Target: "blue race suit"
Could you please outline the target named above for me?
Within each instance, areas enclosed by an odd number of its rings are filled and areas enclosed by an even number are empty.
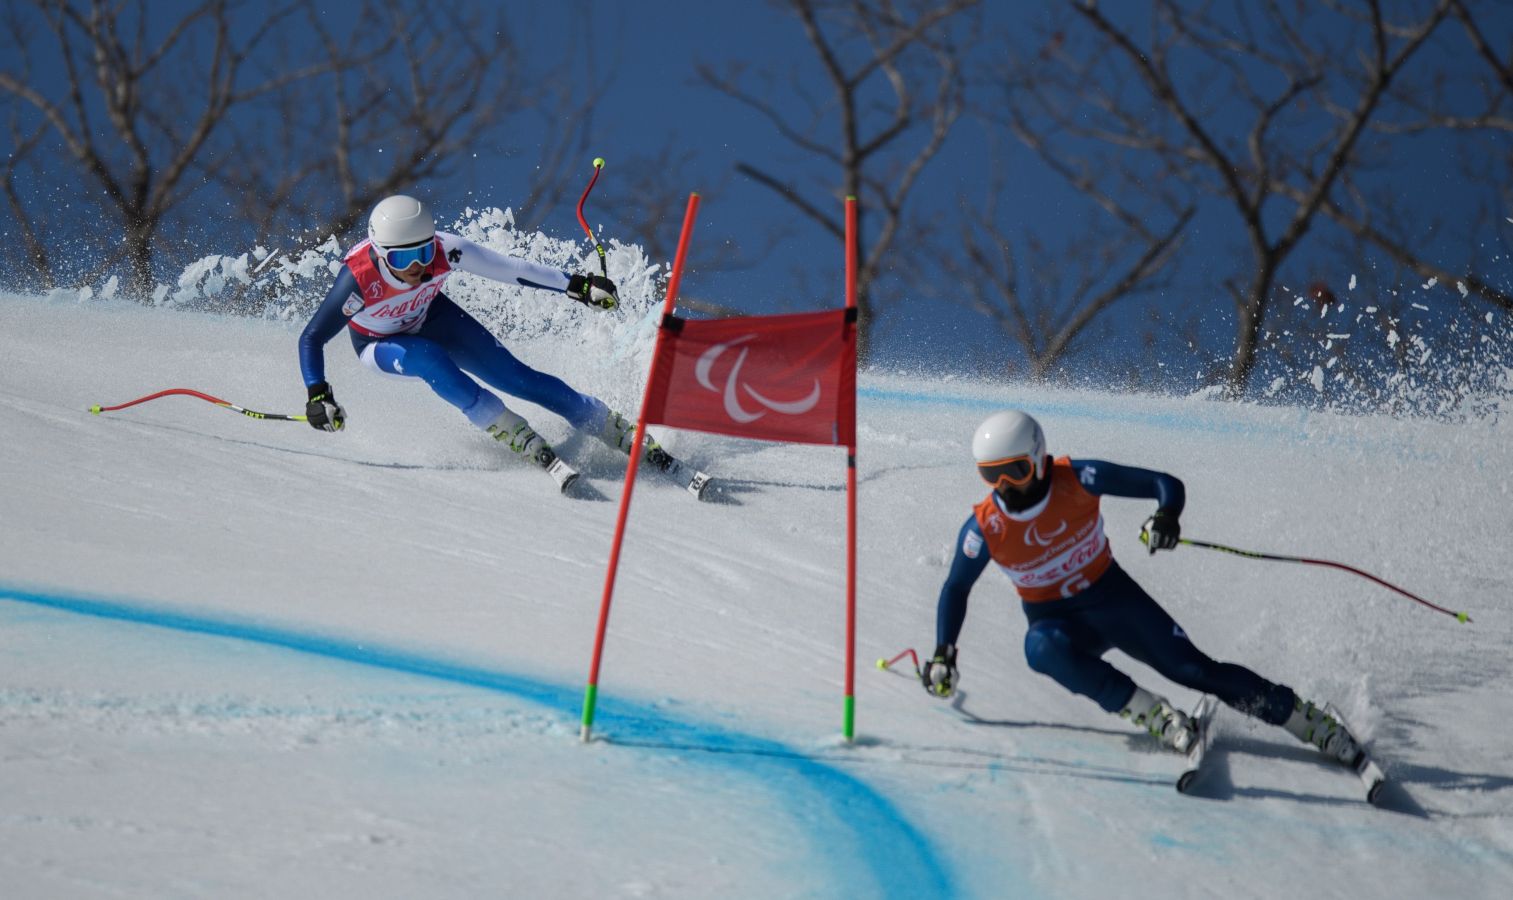
[[[1078,694],[1089,697],[1108,712],[1120,712],[1134,694],[1135,681],[1102,658],[1110,649],[1118,649],[1176,683],[1213,695],[1232,707],[1275,725],[1284,724],[1297,702],[1293,689],[1267,680],[1241,665],[1217,662],[1198,650],[1171,616],[1114,561],[1093,583],[1068,598],[1021,603],[1029,622],[1023,649],[1029,666]],[[939,596],[937,611],[937,642],[955,645],[964,622],[970,591],[991,560],[977,516],[973,514],[960,529],[950,570]],[[1168,474],[1095,460],[1068,460],[1080,486],[1090,494],[1155,499],[1162,508],[1179,514],[1185,500],[1182,482]]]
[[[532,287],[565,291],[567,274],[532,263],[503,256],[457,236],[437,232],[438,252],[432,267],[439,275],[427,285],[408,290],[380,270],[366,255],[368,241],[350,252],[331,289],[299,338],[299,357],[306,386],[325,381],[323,345],[349,324],[353,346],[364,362],[384,373],[423,379],[437,395],[464,413],[473,424],[484,429],[506,409],[502,401],[469,377],[470,373],[497,390],[542,406],[567,420],[575,429],[599,430],[608,412],[602,401],[576,391],[560,379],[525,366],[479,323],[438,289],[453,268]],[[364,298],[382,294],[393,304],[414,293],[423,301],[402,306],[409,318],[393,320],[363,316],[377,307],[371,299],[365,309]],[[377,333],[359,323],[403,329],[392,333]],[[354,273],[354,266],[365,272],[366,285]]]

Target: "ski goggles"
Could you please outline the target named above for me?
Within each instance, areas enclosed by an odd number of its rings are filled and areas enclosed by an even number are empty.
[[[1030,455],[1026,454],[999,460],[978,463],[978,472],[984,480],[996,489],[1001,489],[1006,486],[1021,487],[1028,484],[1033,480],[1035,472],[1035,462]]]
[[[423,266],[429,265],[434,257],[435,247],[433,238],[422,244],[408,247],[390,249],[386,248],[380,248],[383,252],[383,257],[390,268],[396,271],[402,271],[417,263]]]

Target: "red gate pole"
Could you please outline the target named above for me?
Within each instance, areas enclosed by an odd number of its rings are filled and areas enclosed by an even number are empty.
[[[847,468],[846,629],[845,686],[843,736],[848,743],[854,740],[855,701],[854,691],[856,604],[856,539],[857,509],[856,441],[854,435],[847,449]],[[848,196],[845,201],[845,302],[848,310],[856,310],[857,224],[856,197]],[[854,397],[855,385],[853,365],[851,388]],[[848,327],[856,328],[853,321]],[[854,416],[854,399],[852,406]]]
[[[659,327],[652,363],[643,397],[633,444],[631,451],[606,574],[589,677],[583,706],[580,738],[584,743],[590,740],[596,703],[599,672],[621,548],[645,434],[647,402],[657,371],[657,365],[664,336]],[[693,192],[689,199],[665,298],[663,316],[671,315],[674,308],[687,250],[699,204],[699,195]]]

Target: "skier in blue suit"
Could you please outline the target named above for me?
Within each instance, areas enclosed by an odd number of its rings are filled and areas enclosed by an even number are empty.
[[[619,301],[615,284],[604,276],[569,273],[502,255],[451,233],[438,232],[426,204],[400,194],[379,202],[369,218],[369,237],[348,251],[334,284],[299,338],[299,359],[308,393],[307,416],[310,426],[323,431],[341,431],[347,417],[325,377],[324,345],[345,327],[364,366],[384,374],[423,379],[435,393],[518,456],[546,470],[565,491],[578,475],[521,416],[470,375],[498,391],[542,406],[622,452],[630,453],[635,426],[595,397],[578,392],[557,377],[526,366],[441,290],[453,271],[465,271],[498,281],[560,292],[595,309],[614,309]],[[647,463],[665,471],[675,471],[679,464],[654,441],[646,441]]]
[[[1115,562],[1105,534],[1100,505],[1102,495],[1154,500],[1158,507],[1144,529],[1150,553],[1177,547],[1186,492],[1181,481],[1168,474],[1098,460],[1051,459],[1040,424],[1023,412],[1008,410],[989,417],[977,428],[972,447],[979,473],[993,490],[973,509],[958,533],[954,558],[937,602],[937,649],[920,674],[927,690],[938,698],[952,695],[958,678],[956,644],[965,621],[970,591],[991,560],[1014,582],[1029,624],[1023,647],[1030,668],[1142,727],[1173,750],[1185,751],[1197,735],[1188,715],[1102,658],[1116,648],[1176,683],[1210,694],[1240,711],[1282,728],[1346,764],[1354,764],[1361,748],[1341,723],[1284,685],[1272,682],[1240,665],[1215,661],[1194,646],[1184,629]]]

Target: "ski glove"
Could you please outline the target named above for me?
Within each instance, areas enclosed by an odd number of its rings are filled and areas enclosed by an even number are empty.
[[[330,385],[325,381],[308,387],[309,397],[306,407],[306,417],[309,424],[315,429],[329,432],[340,431],[345,425],[345,410],[336,402]]]
[[[925,665],[921,674],[921,680],[928,693],[941,698],[950,697],[954,692],[959,673],[956,665],[957,649],[954,645],[943,644],[937,646],[931,660]]]
[[[604,276],[579,274],[570,276],[566,292],[570,298],[591,307],[607,310],[616,308],[619,302],[616,286],[611,280]]]
[[[1147,519],[1143,527],[1149,554],[1153,554],[1158,550],[1171,550],[1178,546],[1181,531],[1177,513],[1167,510],[1158,510],[1153,516]]]

